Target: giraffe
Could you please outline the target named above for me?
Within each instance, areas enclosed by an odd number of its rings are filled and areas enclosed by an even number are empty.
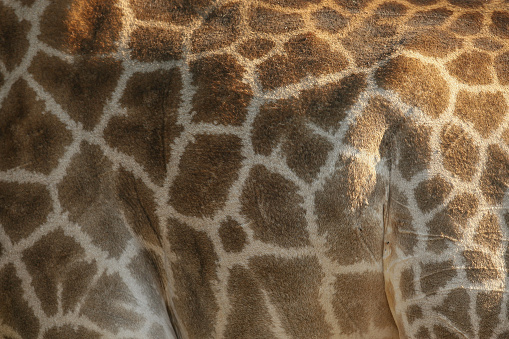
[[[509,306],[507,281],[509,222],[509,2],[502,0],[170,0],[0,0],[0,337],[5,338],[437,338],[509,338]]]

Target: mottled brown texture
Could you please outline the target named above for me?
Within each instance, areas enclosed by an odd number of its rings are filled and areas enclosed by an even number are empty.
[[[348,18],[331,8],[327,7],[324,7],[312,13],[312,18],[316,28],[325,31],[329,33],[337,33],[346,27],[348,23]]]
[[[151,0],[150,6],[147,6],[146,0],[130,0],[130,4],[137,19],[144,20],[149,20],[164,21],[179,25],[185,25],[202,15],[205,9],[210,6],[213,2],[212,0],[174,0],[170,1],[164,0]]]
[[[498,11],[494,11],[491,16],[491,20],[492,24],[490,25],[490,29],[492,33],[502,38],[507,39],[509,38],[509,12]]]
[[[168,71],[158,71],[146,73],[135,73],[128,81],[120,102],[122,106],[126,108],[126,115],[112,117],[104,131],[105,140],[112,146],[118,150],[134,157],[143,167],[157,183],[161,184],[166,175],[166,169],[172,149],[171,144],[180,134],[183,128],[177,124],[177,110],[181,101],[178,95],[182,87],[180,74],[175,68]]]
[[[218,309],[218,305],[212,287],[213,282],[217,279],[216,271],[218,258],[212,242],[205,232],[195,230],[190,227],[170,218],[168,225],[168,238],[173,253],[177,256],[178,260],[171,263],[171,267],[175,281],[175,295],[173,299],[176,311],[182,324],[187,330],[190,338],[195,339],[207,338],[213,332],[215,324],[215,317]]]
[[[434,294],[444,287],[445,287],[448,282],[457,276],[457,269],[454,265],[452,259],[447,261],[430,263],[425,264],[421,264],[421,273],[420,280],[421,288],[422,292],[429,296]]]
[[[474,46],[477,48],[492,52],[500,49],[504,47],[504,45],[498,41],[494,39],[488,38],[479,38],[474,40]]]
[[[433,328],[433,333],[435,334],[436,338],[457,339],[462,339],[455,328],[450,329],[445,327],[441,325],[434,325]],[[431,338],[432,337],[428,336],[427,339]]]
[[[197,89],[192,101],[194,111],[193,122],[200,122],[217,123],[227,125],[239,125],[244,122],[247,111],[247,107],[253,95],[251,88],[241,80],[245,70],[232,56],[225,54],[221,54],[200,59],[190,64],[190,69],[193,74],[192,83]]]
[[[414,249],[418,241],[413,223],[413,219],[408,207],[408,199],[395,187],[390,187],[388,202],[386,204],[386,209],[385,213],[387,213],[384,223],[385,227],[391,227],[397,247],[402,250],[405,255],[410,255],[414,254]]]
[[[453,5],[465,8],[478,8],[483,6],[488,3],[492,0],[448,0],[449,3]]]
[[[291,14],[283,13],[279,11],[262,7],[251,8],[251,13],[249,19],[249,24],[252,29],[259,32],[274,34],[278,34],[290,32],[303,27],[304,22],[300,14]]]
[[[431,336],[427,328],[421,326],[416,334],[416,339],[431,339]],[[455,338],[450,338],[453,339]]]
[[[446,65],[450,74],[455,77],[461,82],[471,85],[483,85],[490,84],[493,80],[489,67],[492,65],[492,57],[488,53],[482,52],[474,51],[472,52],[466,52],[460,55]]]
[[[470,312],[469,308],[470,298],[467,292],[464,288],[456,288],[448,293],[448,294],[441,305],[433,307],[433,309],[449,319],[454,327],[450,327],[453,333],[457,333],[456,327],[465,333],[469,336],[474,336],[471,318],[469,312]],[[438,336],[441,338],[448,338],[448,336]]]
[[[249,267],[273,304],[283,327],[286,333],[297,339],[307,339],[311,337],[329,337],[331,328],[325,320],[325,313],[319,302],[320,281],[323,276],[319,262],[316,257],[301,257],[294,259],[289,259],[266,255],[254,257],[249,260]]]
[[[366,332],[371,324],[380,328],[389,328],[394,325],[394,321],[391,315],[384,288],[383,274],[376,272],[366,272],[368,273],[338,275],[334,284],[335,293],[332,302],[333,308],[340,325],[343,334],[355,334],[361,337]]]
[[[0,61],[4,64],[8,71],[12,71],[21,61],[28,48],[29,44],[26,36],[30,28],[30,23],[24,20],[19,20],[13,9],[0,3]]]
[[[239,223],[235,220],[229,218],[222,222],[218,231],[220,237],[223,245],[224,250],[227,252],[241,252],[244,248],[247,243],[247,234]]]
[[[449,96],[449,91],[448,86],[444,79],[440,76],[438,69],[433,65],[425,64],[416,59],[402,56],[398,56],[376,71],[375,76],[377,84],[383,88],[393,90],[400,94],[403,100],[411,105],[415,105],[434,118],[438,118],[447,107]]]
[[[47,113],[43,102],[39,100],[33,90],[29,88],[24,80],[20,79],[13,84],[8,95],[4,100],[0,108],[0,154],[0,170],[7,170],[15,168],[22,168],[47,174],[58,164],[59,157],[63,155],[65,148],[71,141],[71,133],[65,129],[65,125],[57,119],[54,115]]]
[[[502,243],[502,235],[498,218],[495,214],[487,213],[483,217],[479,222],[477,229],[476,228],[474,239],[475,243],[482,246],[486,249],[488,249],[494,252],[498,250]]]
[[[83,339],[81,338],[99,339],[102,337],[101,334],[93,330],[87,329],[85,327],[81,326],[74,327],[70,325],[64,325],[57,327],[53,327],[49,329],[44,333],[43,338],[46,339]]]
[[[98,0],[78,0],[72,2],[68,12],[64,20],[67,29],[66,46],[72,54],[96,54],[110,52],[116,48],[115,43],[119,38],[122,27],[122,12],[115,2]]]
[[[464,91],[460,91],[458,94],[454,114],[464,120],[472,123],[477,131],[485,138],[489,137],[499,126],[507,113],[507,105],[503,93],[499,91],[491,93],[489,92],[481,92],[477,94]]]
[[[165,61],[176,60],[181,57],[183,40],[183,36],[181,32],[155,27],[138,27],[133,32],[130,37],[129,47],[131,48],[131,57],[140,61],[147,62],[161,62]]]
[[[238,137],[231,135],[197,135],[194,142],[188,144],[179,164],[179,172],[170,190],[170,202],[177,211],[185,215],[194,216],[211,216],[224,205],[230,186],[237,178],[242,159],[241,150],[241,142]]]
[[[505,129],[502,134],[502,138],[505,143],[505,144],[509,146],[509,128],[507,129]]]
[[[489,204],[493,205],[500,204],[509,186],[509,155],[502,150],[498,145],[490,145],[488,148],[487,163],[481,176],[480,183],[481,189],[485,198]]]
[[[479,12],[468,12],[461,15],[451,24],[450,29],[454,32],[461,35],[472,35],[477,34],[481,30],[482,26],[483,15]]]
[[[348,62],[341,53],[331,51],[329,45],[325,41],[309,31],[309,33],[300,34],[292,38],[284,44],[285,55],[277,55],[270,58],[258,66],[259,72],[259,79],[262,85],[266,89],[274,89],[278,87],[291,84],[296,82],[307,75],[318,76],[338,72],[342,70],[347,66]]]
[[[261,38],[254,38],[245,41],[237,47],[237,50],[242,56],[251,60],[255,59],[260,58],[267,54],[275,45],[273,41]]]
[[[69,63],[56,57],[47,55],[40,51],[35,57],[29,69],[33,76],[66,112],[75,120],[83,125],[85,129],[92,129],[98,122],[103,112],[103,108],[106,102],[110,97],[122,69],[120,62],[108,57],[100,58],[89,57],[85,58],[75,58],[74,62]]]
[[[405,47],[409,49],[420,53],[425,56],[436,57],[440,57],[442,58],[462,47],[462,40],[458,39],[452,34],[446,31],[435,29],[432,29],[425,31],[420,30],[414,33],[411,33],[408,37],[403,40]]]
[[[311,4],[315,4],[320,2],[322,0],[263,0],[263,2],[273,5],[284,6],[282,7],[299,8],[304,8]]]
[[[483,252],[476,250],[467,250],[463,252],[463,256],[466,262],[466,266],[465,270],[467,275],[468,280],[475,283],[479,283],[483,282],[487,280],[499,278],[501,274],[498,269],[494,264],[489,255]]]
[[[131,229],[143,240],[155,246],[161,245],[161,232],[157,215],[156,214],[156,206],[154,194],[141,180],[136,178],[124,169],[120,169],[116,181],[116,195],[121,204],[123,212]]]
[[[334,2],[338,4],[348,10],[354,13],[358,13],[369,4],[373,0],[335,0]]]
[[[139,329],[143,323],[143,316],[135,311],[132,310],[134,305],[137,305],[137,299],[118,273],[109,274],[105,272],[100,277],[93,285],[88,286],[87,296],[83,302],[80,313],[85,316],[100,327],[111,331],[116,334],[120,329],[133,331]]]
[[[406,180],[410,180],[417,173],[428,168],[431,157],[431,149],[430,142],[431,128],[424,125],[417,125],[410,122],[405,122],[404,124],[400,125],[397,137],[397,141],[400,148],[399,160],[398,167],[402,175]]]
[[[302,246],[310,244],[308,232],[306,228],[307,224],[305,217],[305,211],[300,205],[304,203],[304,199],[298,194],[296,185],[280,175],[269,171],[261,165],[257,165],[252,168],[248,178],[245,183],[240,200],[242,205],[241,212],[249,221],[249,227],[254,231],[254,238],[269,243],[285,247],[293,247]]]
[[[228,283],[228,292],[232,309],[229,315],[225,332],[225,339],[251,338],[256,339],[275,339],[276,337],[272,332],[270,328],[272,321],[269,315],[268,308],[264,301],[264,296],[259,283],[252,272],[240,266],[234,266],[230,271],[230,275]]]
[[[509,52],[507,52],[497,56],[494,61],[494,67],[496,71],[499,82],[503,85],[508,85],[509,83]]]
[[[0,316],[2,319],[2,324],[12,328],[21,336],[32,339],[38,336],[40,329],[40,322],[29,305],[28,301],[24,298],[24,292],[21,279],[17,275],[16,270],[13,264],[9,263],[0,269],[0,301]],[[6,339],[12,339],[7,337]]]
[[[76,305],[86,294],[93,277],[97,270],[96,263],[87,263],[84,259],[85,251],[74,239],[64,234],[63,230],[59,229],[41,237],[33,246],[23,252],[22,259],[26,267],[32,278],[32,285],[38,298],[41,302],[41,307],[47,316],[55,316],[58,310],[58,305],[60,302],[65,313],[75,310]],[[62,292],[57,291],[60,287]]]
[[[444,168],[461,179],[467,181],[471,180],[477,169],[477,164],[479,161],[479,148],[474,144],[473,139],[468,133],[459,126],[450,124],[445,126],[441,132],[440,137],[440,146],[442,154]]]
[[[68,217],[72,222],[76,222],[91,237],[94,244],[107,252],[112,256],[119,257],[123,252],[128,241],[131,237],[126,224],[120,213],[120,209],[114,197],[114,179],[110,160],[103,154],[98,146],[83,142],[80,147],[81,152],[73,156],[64,178],[57,186],[59,199],[63,209],[69,213]]]
[[[417,305],[412,305],[408,306],[406,311],[407,321],[411,324],[417,320],[423,318],[423,312],[421,307]]]
[[[399,288],[401,292],[401,295],[404,300],[407,300],[415,296],[416,292],[415,285],[415,278],[414,271],[412,267],[410,267],[402,270],[401,272],[399,284]]]
[[[414,196],[416,200],[418,207],[424,212],[428,212],[437,207],[441,205],[447,197],[453,188],[451,184],[446,181],[441,176],[437,175],[425,181],[420,182],[414,190]]]
[[[52,203],[50,194],[45,186],[40,184],[18,183],[13,183],[0,181],[0,222],[4,231],[11,241],[15,243],[28,236],[45,222],[52,209]]]
[[[201,26],[201,27],[194,31],[191,40],[192,48],[193,52],[202,52],[221,48],[227,46],[233,42],[239,33],[240,14],[238,2],[233,4],[228,4],[224,6],[216,8],[208,14]]]
[[[501,311],[501,305],[503,296],[503,292],[493,291],[488,291],[484,292],[482,291],[477,294],[476,303],[476,312],[480,319],[480,327],[478,333],[480,339],[487,339],[491,337],[495,329],[500,322],[499,315]]]
[[[460,241],[465,227],[466,227],[468,219],[472,217],[477,212],[478,206],[478,201],[476,197],[469,193],[462,193],[453,198],[449,203],[446,208],[437,213],[427,224],[429,231],[427,243],[427,248],[437,253],[441,253],[449,244],[449,242],[455,242]]]
[[[434,26],[443,24],[447,18],[453,14],[454,12],[444,7],[423,11],[419,11],[414,14],[409,20],[407,24],[411,26],[418,27]]]

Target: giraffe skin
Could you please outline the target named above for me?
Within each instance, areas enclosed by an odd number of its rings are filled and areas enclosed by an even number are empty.
[[[0,338],[222,338],[226,339],[291,338],[509,338],[508,268],[509,262],[509,2],[501,0],[219,0],[114,0],[0,0]]]

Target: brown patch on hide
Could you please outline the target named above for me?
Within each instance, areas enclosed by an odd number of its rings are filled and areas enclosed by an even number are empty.
[[[488,148],[487,162],[480,180],[481,189],[485,198],[490,205],[496,205],[500,204],[509,187],[509,156],[497,145],[490,145]]]
[[[475,8],[482,7],[492,1],[490,0],[448,0],[449,3],[456,6],[466,8]]]
[[[492,64],[492,59],[490,55],[484,52],[473,51],[471,52],[465,52],[446,65],[450,74],[462,82],[471,85],[485,85],[490,84],[493,80],[491,74],[490,67]]]
[[[509,83],[509,52],[508,52],[501,54],[495,58],[494,63],[494,67],[496,71],[498,79],[501,85],[508,85]]]
[[[458,268],[454,267],[453,259],[448,261],[438,262],[433,263],[421,264],[421,274],[420,279],[421,289],[423,293],[427,296],[434,295],[447,285],[447,283],[457,276]]]
[[[491,135],[493,131],[497,129],[507,113],[507,104],[503,95],[502,92],[488,93],[490,92],[471,93],[464,91],[459,91],[457,99],[454,114],[466,121],[472,122],[475,128],[483,137],[487,138]]]
[[[433,333],[435,334],[436,338],[458,339],[463,339],[457,334],[457,330],[455,328],[453,329],[449,329],[441,325],[434,325],[433,328]]]
[[[131,48],[131,57],[140,61],[147,62],[160,62],[174,60],[181,58],[183,39],[183,35],[181,32],[155,27],[137,27],[133,32],[130,37],[129,47]]]
[[[431,336],[427,328],[421,326],[416,334],[416,339],[431,339]],[[450,338],[453,339],[455,338]]]
[[[197,89],[192,102],[195,113],[193,117],[193,122],[198,122],[217,123],[225,125],[239,125],[243,123],[247,114],[247,107],[253,95],[252,90],[249,86],[242,81],[245,70],[233,57],[229,55],[222,54],[203,58],[191,63],[190,68],[193,75],[193,84]]]
[[[30,28],[30,23],[24,20],[19,20],[14,11],[14,10],[0,3],[0,61],[2,61],[8,71],[12,71],[21,61],[28,49],[29,43],[27,39],[27,35]]]
[[[227,46],[233,42],[239,34],[240,14],[239,3],[233,3],[215,9],[208,14],[201,26],[193,32],[191,39],[192,48],[193,52],[201,52],[213,50]]]
[[[476,312],[480,319],[479,330],[478,334],[480,339],[486,339],[491,338],[495,329],[500,322],[499,315],[501,311],[501,305],[503,296],[502,292],[494,291],[490,291],[486,292],[478,292],[476,300]]]
[[[175,295],[173,299],[178,317],[191,338],[205,338],[214,332],[218,305],[214,295],[213,284],[217,279],[217,264],[218,258],[214,250],[214,245],[205,232],[198,231],[171,218],[168,225],[168,238],[172,251],[178,259],[171,263],[175,284]]]
[[[376,154],[381,146],[382,140],[388,128],[395,122],[399,112],[391,106],[391,105],[388,101],[381,97],[375,97],[370,99],[367,106],[363,111],[361,116],[358,117],[355,123],[350,127],[345,136],[345,141],[355,147]]]
[[[239,223],[235,220],[229,218],[222,222],[218,231],[220,237],[223,245],[224,250],[227,252],[241,252],[247,243],[247,234]]]
[[[304,8],[312,4],[316,4],[320,2],[322,0],[262,0],[265,2],[272,5],[276,5],[285,7],[298,8]]]
[[[412,267],[407,267],[409,268],[406,268],[401,271],[399,287],[403,300],[407,300],[415,296],[416,293],[415,280],[414,272]]]
[[[134,177],[134,175],[121,168],[116,179],[116,194],[121,204],[125,216],[132,230],[143,240],[150,243],[155,246],[161,246],[161,232],[156,211],[156,206],[154,194],[141,180]]]
[[[474,40],[474,46],[479,49],[485,50],[491,52],[496,51],[504,47],[504,45],[498,41],[494,39],[490,38],[479,38]]]
[[[43,236],[33,245],[23,252],[22,259],[25,264],[28,271],[32,277],[31,283],[40,302],[43,310],[47,316],[55,316],[58,311],[58,305],[61,301],[64,313],[74,311],[76,306],[87,293],[92,279],[97,270],[95,262],[89,263],[85,261],[85,250],[72,238],[64,234],[63,230],[58,229]],[[61,288],[61,300],[59,300],[59,288]]]
[[[331,8],[323,7],[317,11],[312,13],[312,18],[316,28],[325,31],[329,33],[337,33],[346,27],[349,21],[347,18],[338,12]]]
[[[449,94],[448,84],[444,80],[435,66],[423,63],[416,59],[402,56],[399,56],[389,61],[385,66],[378,69],[375,74],[375,78],[378,85],[385,89],[394,90],[399,93],[404,101],[411,105],[415,105],[434,118],[438,118],[448,106]]]
[[[253,273],[246,269],[240,266],[234,266],[230,271],[230,275],[228,283],[228,294],[232,309],[228,316],[224,339],[252,338],[255,339],[274,339],[276,338],[270,329],[272,322],[266,305],[265,305],[263,293]]]
[[[373,0],[335,0],[334,2],[352,12],[357,13],[368,5]]]
[[[99,147],[83,142],[80,146],[81,151],[72,158],[65,177],[58,185],[59,199],[64,210],[69,212],[69,219],[79,224],[82,228],[92,239],[93,243],[113,256],[118,258],[124,250],[131,236],[119,210],[120,209],[116,201],[114,183],[114,173],[111,168],[112,164],[103,154]]]
[[[423,317],[423,312],[421,307],[417,305],[411,305],[409,306],[408,306],[406,311],[405,314],[406,314],[407,320],[409,323],[410,324],[414,323],[416,320],[424,318]]]
[[[304,33],[293,37],[284,44],[285,55],[277,55],[272,57],[259,65],[259,78],[264,88],[271,90],[278,87],[295,83],[307,75],[317,76],[339,72],[347,66],[348,62],[340,52],[331,51],[328,43],[312,33]]]
[[[404,15],[407,11],[407,7],[402,4],[395,2],[392,1],[384,3],[380,4],[374,13],[382,18],[391,18],[395,16],[400,16]]]
[[[439,0],[406,0],[409,2],[416,5],[421,6],[428,6],[436,3]]]
[[[452,333],[457,333],[457,328],[470,336],[473,336],[473,328],[470,316],[470,297],[464,288],[456,288],[448,293],[447,297],[443,301],[442,305],[433,307],[433,309],[450,320],[453,325],[451,329]],[[451,336],[439,336],[439,338],[448,338]]]
[[[319,301],[319,293],[321,280],[323,276],[320,265],[316,257],[301,257],[293,259],[279,258],[272,256],[267,255],[250,258],[249,267],[275,307],[284,330],[291,336],[298,339],[307,339],[314,336],[324,338],[329,337],[331,328],[325,320],[325,313]]]
[[[242,205],[241,213],[250,221],[249,225],[254,233],[254,238],[269,243],[285,247],[294,247],[309,245],[309,235],[306,228],[307,224],[305,217],[305,210],[300,206],[304,203],[304,199],[297,193],[297,188],[294,184],[278,174],[269,172],[265,167],[258,165],[252,168],[248,178],[245,183],[240,201]]]
[[[383,232],[381,228],[381,220],[377,219],[372,216],[364,214],[364,209],[371,199],[384,195],[378,191],[375,169],[354,158],[342,158],[338,164],[338,169],[325,183],[322,189],[316,192],[315,199],[316,213],[320,234],[327,234],[328,254],[341,265],[350,265],[364,260],[369,261],[376,261],[381,260],[382,252],[382,240]]]
[[[418,242],[416,232],[413,226],[413,219],[408,206],[408,201],[405,195],[399,192],[395,187],[391,187],[388,204],[388,214],[386,222],[389,224],[393,231],[396,246],[406,255],[411,255],[414,253],[414,249]]]
[[[509,39],[509,12],[495,11],[492,14],[491,18],[492,24],[490,25],[490,29],[492,33],[500,37],[505,39]]]
[[[417,173],[428,168],[431,160],[431,149],[430,144],[431,128],[424,125],[415,125],[410,122],[405,122],[400,128],[398,135],[398,142],[400,146],[400,158],[398,163],[398,167],[402,175],[406,180],[410,180]]]
[[[222,208],[227,198],[228,191],[232,183],[237,179],[242,160],[241,149],[241,141],[238,137],[231,135],[197,135],[194,142],[188,144],[180,161],[178,174],[170,190],[170,202],[177,211],[185,215],[201,217],[206,216],[210,218],[218,209]]]
[[[415,27],[420,27],[435,26],[443,24],[447,18],[451,16],[454,12],[444,7],[425,11],[419,11],[414,14],[409,20],[406,24]]]
[[[389,308],[385,294],[383,273],[379,272],[374,273],[370,273],[338,275],[334,284],[335,293],[331,302],[343,334],[351,334],[356,333],[360,337],[364,333],[368,332],[371,324],[379,328],[384,328],[395,327],[394,321]]]
[[[449,54],[462,47],[462,40],[456,38],[452,33],[445,31],[433,29],[424,31],[420,30],[410,35],[404,42],[404,46],[409,49],[417,52],[425,56],[444,58]]]
[[[16,243],[22,239],[27,237],[43,223],[46,221],[48,215],[52,210],[52,200],[50,195],[45,186],[40,184],[18,183],[13,183],[0,181],[0,221],[3,229],[12,242]]]
[[[118,39],[122,28],[122,12],[115,2],[96,0],[80,0],[72,2],[65,20],[66,28],[68,33],[67,42],[70,52],[76,54],[93,54],[110,52],[115,49],[115,43]]]
[[[449,183],[444,179],[438,175],[437,175],[432,178],[422,182],[420,182],[414,191],[414,196],[416,200],[417,204],[421,211],[428,212],[442,204],[452,190],[452,184]]]
[[[0,108],[0,154],[0,170],[8,170],[14,168],[23,168],[30,171],[39,171],[47,175],[57,166],[59,157],[63,155],[65,148],[71,141],[71,133],[65,129],[65,125],[53,115],[46,112],[44,102],[38,100],[35,92],[21,79],[13,84],[8,95],[4,100]]]
[[[3,300],[0,304],[0,316],[2,319],[2,324],[12,328],[20,337],[29,338],[37,338],[40,328],[40,324],[38,319],[35,315],[28,302],[24,298],[24,291],[22,287],[22,281],[17,275],[14,264],[9,263],[0,270],[0,300]]]
[[[483,17],[482,13],[478,12],[468,12],[461,15],[454,21],[450,27],[451,30],[456,33],[462,35],[471,35],[478,34],[482,28],[483,22]]]
[[[273,41],[261,38],[254,38],[245,41],[237,47],[237,52],[244,57],[252,60],[263,57],[265,55],[270,52],[271,49],[275,47],[275,43]]]
[[[475,215],[478,209],[478,201],[476,197],[469,193],[463,193],[458,195],[450,201],[447,207],[435,215],[432,220],[427,223],[427,225],[429,232],[427,248],[437,253],[440,253],[447,248],[449,242],[456,242],[462,239],[463,232],[467,224],[468,219]]]
[[[207,8],[212,5],[213,1],[211,0],[174,0],[170,1],[164,0],[152,0],[148,7],[146,0],[130,0],[130,4],[137,19],[145,21],[164,21],[183,26],[188,25],[194,20],[196,20],[203,16]]]
[[[138,330],[142,326],[144,321],[144,316],[132,310],[138,305],[138,301],[128,286],[122,279],[118,272],[110,274],[104,272],[94,285],[88,287],[88,291],[87,296],[82,304],[80,314],[85,316],[100,327],[109,330],[116,334],[119,330],[132,331]]]
[[[480,221],[475,233],[474,239],[475,243],[488,249],[494,252],[498,251],[502,243],[502,235],[498,218],[495,214],[487,213]]]
[[[112,117],[104,131],[105,140],[120,151],[132,156],[150,175],[152,179],[161,185],[166,175],[166,167],[170,157],[173,142],[180,134],[183,128],[177,124],[177,111],[181,101],[179,96],[182,86],[181,78],[178,69],[172,69],[167,71],[157,71],[149,73],[136,73],[129,79],[120,102],[126,109],[127,114]]]
[[[40,33],[38,38],[52,47],[67,52],[70,46],[68,45],[69,33],[66,19],[68,18],[70,8],[72,5],[73,0],[52,0],[47,6],[41,18],[40,25]]]
[[[33,74],[35,80],[40,83],[62,107],[70,117],[83,125],[85,129],[90,130],[98,123],[103,112],[103,107],[109,98],[117,83],[122,67],[120,62],[108,57],[98,58],[77,58],[70,64],[58,58],[39,52],[34,59],[28,71]]]
[[[81,338],[99,339],[103,336],[99,333],[81,326],[62,325],[64,326],[54,327],[47,330],[44,334],[43,339],[83,339]]]
[[[440,143],[444,168],[461,179],[466,181],[470,181],[477,171],[479,159],[479,151],[477,146],[473,142],[473,138],[464,130],[460,127],[455,125],[449,124],[444,127],[440,135]]]
[[[467,275],[468,280],[474,283],[480,283],[491,279],[495,279],[500,277],[500,272],[494,264],[490,257],[486,254],[480,251],[474,250],[468,250],[463,252],[463,256],[466,261],[466,266],[465,270]]]
[[[290,32],[303,27],[304,22],[300,14],[289,14],[280,12],[275,10],[262,7],[252,8],[249,19],[249,24],[254,31],[272,34],[278,34]]]
[[[506,128],[502,134],[502,138],[505,143],[509,146],[509,127],[507,130]]]

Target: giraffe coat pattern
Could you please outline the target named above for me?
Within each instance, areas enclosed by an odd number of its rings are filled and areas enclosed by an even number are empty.
[[[0,0],[0,338],[113,338],[258,339],[295,338],[456,338],[509,339],[509,27],[509,1],[497,0]]]

